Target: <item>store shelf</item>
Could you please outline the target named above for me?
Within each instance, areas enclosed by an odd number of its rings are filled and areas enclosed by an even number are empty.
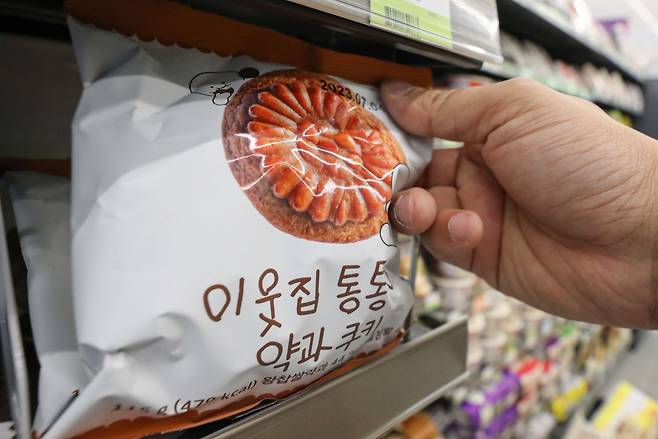
[[[350,373],[320,386],[313,386],[303,391],[297,396],[253,414],[215,433],[205,435],[205,439],[242,439],[266,437],[270,439],[308,438],[319,439],[354,439],[377,438],[388,431],[404,419],[428,405],[449,389],[461,383],[465,378],[467,332],[466,317],[430,331],[416,326],[412,331],[412,339],[385,356]]]
[[[193,7],[269,28],[309,41],[317,45],[341,51],[351,52],[408,64],[429,66],[450,64],[465,67],[477,67],[484,61],[495,61],[500,59],[496,27],[495,39],[490,35],[491,27],[484,25],[493,19],[497,24],[494,7],[488,14],[481,13],[469,3],[489,5],[488,0],[469,0],[468,9],[459,5],[451,8],[456,11],[464,11],[458,20],[453,19],[453,34],[460,35],[461,40],[440,45],[413,39],[403,34],[394,33],[377,27],[370,22],[369,0],[244,0],[237,2],[210,0],[173,0]],[[63,38],[68,35],[63,7],[63,0],[0,0],[0,30]],[[481,21],[462,16],[474,10]],[[419,28],[413,28],[413,33],[423,33]],[[400,23],[395,26],[407,26]]]
[[[0,0],[0,14],[20,18],[37,20],[43,22],[55,24],[65,25],[66,19],[63,9],[63,0],[23,0],[19,1],[5,0]]]
[[[370,0],[286,0],[294,3],[337,16],[362,24],[374,29],[381,30],[371,24],[371,13],[369,12]],[[435,44],[429,44],[423,43],[424,46],[419,53],[415,47],[408,46],[409,42],[417,42],[412,39],[404,37],[407,41],[402,43],[397,47],[402,50],[408,51],[430,57],[434,57],[437,50],[444,51],[448,51],[480,62],[487,61],[494,62],[499,59],[497,53],[500,49],[496,46],[483,47],[477,44],[468,44],[457,42],[453,42],[448,49]],[[474,36],[483,31],[475,26],[467,30]],[[473,9],[474,13],[480,13],[476,5],[474,8],[474,5],[467,5]],[[453,6],[453,12],[461,7],[459,4]],[[412,28],[413,31],[418,31],[418,28]],[[452,32],[456,35],[460,32]],[[391,33],[385,30],[384,33]],[[484,5],[484,2],[478,2]]]
[[[601,106],[620,110],[633,116],[641,116],[643,112],[636,108],[632,108],[626,105],[614,102],[606,98],[585,96],[570,93],[564,90],[556,89],[558,91],[588,100]],[[506,80],[521,76],[505,69],[500,64],[484,63],[479,71],[498,80]]]
[[[450,48],[435,46],[384,30],[370,24],[370,14],[360,7],[350,4],[364,2],[360,0],[352,0],[348,2],[340,0],[243,0],[239,2],[219,2],[215,0],[190,0],[185,3],[195,8],[215,13],[260,26],[267,27],[310,42],[316,45],[340,51],[354,53],[402,63],[432,67],[432,66],[449,64],[464,67],[478,67],[484,59],[494,60],[483,51],[469,50],[454,46]]]
[[[641,80],[636,70],[619,54],[612,50],[601,47],[584,35],[578,33],[567,21],[551,10],[548,6],[532,0],[497,0],[501,28],[515,35],[529,39],[546,48],[555,58],[570,62],[579,63],[590,62],[597,66],[620,71],[625,78],[640,84]]]
[[[24,34],[57,40],[66,40],[70,38],[66,22],[66,16],[63,10],[63,0],[0,0],[0,33]]]

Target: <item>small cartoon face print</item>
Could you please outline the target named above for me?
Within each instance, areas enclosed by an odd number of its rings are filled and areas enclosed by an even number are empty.
[[[240,79],[245,80],[259,76],[259,71],[254,68],[249,67],[236,71],[200,72],[189,81],[188,87],[191,93],[210,97],[213,104],[220,106],[226,106],[236,90],[229,84]]]
[[[209,87],[212,94],[212,100],[213,104],[222,106],[228,104],[229,98],[234,94],[234,89],[227,84],[223,82],[215,85],[210,85]]]

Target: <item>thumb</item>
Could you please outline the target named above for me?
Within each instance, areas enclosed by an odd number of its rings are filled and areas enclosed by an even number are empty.
[[[381,91],[382,98],[390,114],[401,127],[409,133],[425,137],[436,137],[473,144],[484,144],[490,134],[540,99],[545,100],[548,93],[554,100],[559,94],[529,79],[514,79],[496,84],[457,90],[419,88],[400,81],[386,81],[382,84]]]

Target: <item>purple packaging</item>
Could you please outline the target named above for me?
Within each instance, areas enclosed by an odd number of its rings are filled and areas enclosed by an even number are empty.
[[[513,406],[508,408],[495,418],[487,428],[484,432],[487,439],[491,439],[496,438],[502,434],[510,427],[515,423],[518,417],[517,407]]]
[[[496,413],[498,413],[516,402],[520,394],[520,380],[517,375],[510,371],[505,371],[500,381],[498,382],[486,392],[486,402],[496,408]]]

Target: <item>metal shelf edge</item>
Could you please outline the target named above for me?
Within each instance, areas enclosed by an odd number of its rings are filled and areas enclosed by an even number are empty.
[[[484,62],[500,62],[503,58],[499,55],[489,53],[482,49],[473,45],[469,46],[464,44],[455,45],[453,44],[450,48],[432,44],[419,39],[414,39],[407,36],[398,35],[409,42],[409,45],[402,42],[395,45],[400,50],[408,51],[412,53],[430,58],[445,59],[440,53],[453,53],[479,63]],[[396,33],[374,26],[370,22],[370,13],[348,4],[339,0],[286,0],[305,7],[336,16],[361,24],[378,31],[398,36]],[[414,45],[422,45],[419,47],[414,47]]]
[[[262,437],[273,439],[296,437],[312,437],[316,439],[352,439],[375,438],[388,431],[408,416],[418,411],[438,398],[449,389],[466,379],[467,318],[463,317],[422,335],[403,344],[390,353],[341,377],[319,386],[312,386],[286,401],[279,403],[247,417],[224,429],[206,436],[205,439],[242,439]]]

